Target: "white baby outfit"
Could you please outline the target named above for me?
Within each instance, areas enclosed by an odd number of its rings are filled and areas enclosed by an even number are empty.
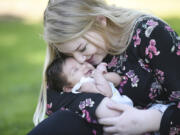
[[[127,105],[133,106],[133,104],[132,100],[128,97],[124,95],[120,95],[119,91],[117,90],[112,82],[109,82],[109,84],[112,90],[112,95],[111,99],[118,103],[129,104]],[[93,78],[89,77],[82,77],[80,81],[72,88],[72,93],[81,93],[77,90],[79,90],[83,83],[90,82],[95,82],[95,80]]]

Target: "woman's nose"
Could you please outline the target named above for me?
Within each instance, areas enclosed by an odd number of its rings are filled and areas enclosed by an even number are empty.
[[[80,63],[84,63],[86,60],[86,56],[82,55],[81,53],[75,52],[73,55],[74,58]]]

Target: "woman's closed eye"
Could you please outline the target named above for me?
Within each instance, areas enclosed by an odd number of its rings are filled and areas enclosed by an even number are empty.
[[[84,52],[86,50],[87,44],[87,43],[79,49],[80,52]]]

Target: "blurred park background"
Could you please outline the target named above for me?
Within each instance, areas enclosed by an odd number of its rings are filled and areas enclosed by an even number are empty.
[[[24,135],[33,128],[32,118],[36,105],[39,93],[41,82],[42,71],[45,53],[45,49],[46,45],[42,38],[43,30],[43,25],[42,18],[43,12],[47,4],[48,0],[0,0],[0,76],[0,109],[1,107],[0,116],[0,135]],[[110,4],[115,4],[120,6],[142,10],[147,12],[152,13],[162,18],[169,23],[169,24],[180,36],[180,0],[153,0],[149,1],[145,0],[106,0]]]

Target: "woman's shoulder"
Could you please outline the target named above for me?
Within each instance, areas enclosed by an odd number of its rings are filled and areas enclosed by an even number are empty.
[[[147,29],[147,27],[152,26],[150,27],[155,27],[159,25],[167,25],[167,23],[163,20],[158,17],[151,15],[145,15],[141,16],[135,21],[134,30],[139,29]]]

